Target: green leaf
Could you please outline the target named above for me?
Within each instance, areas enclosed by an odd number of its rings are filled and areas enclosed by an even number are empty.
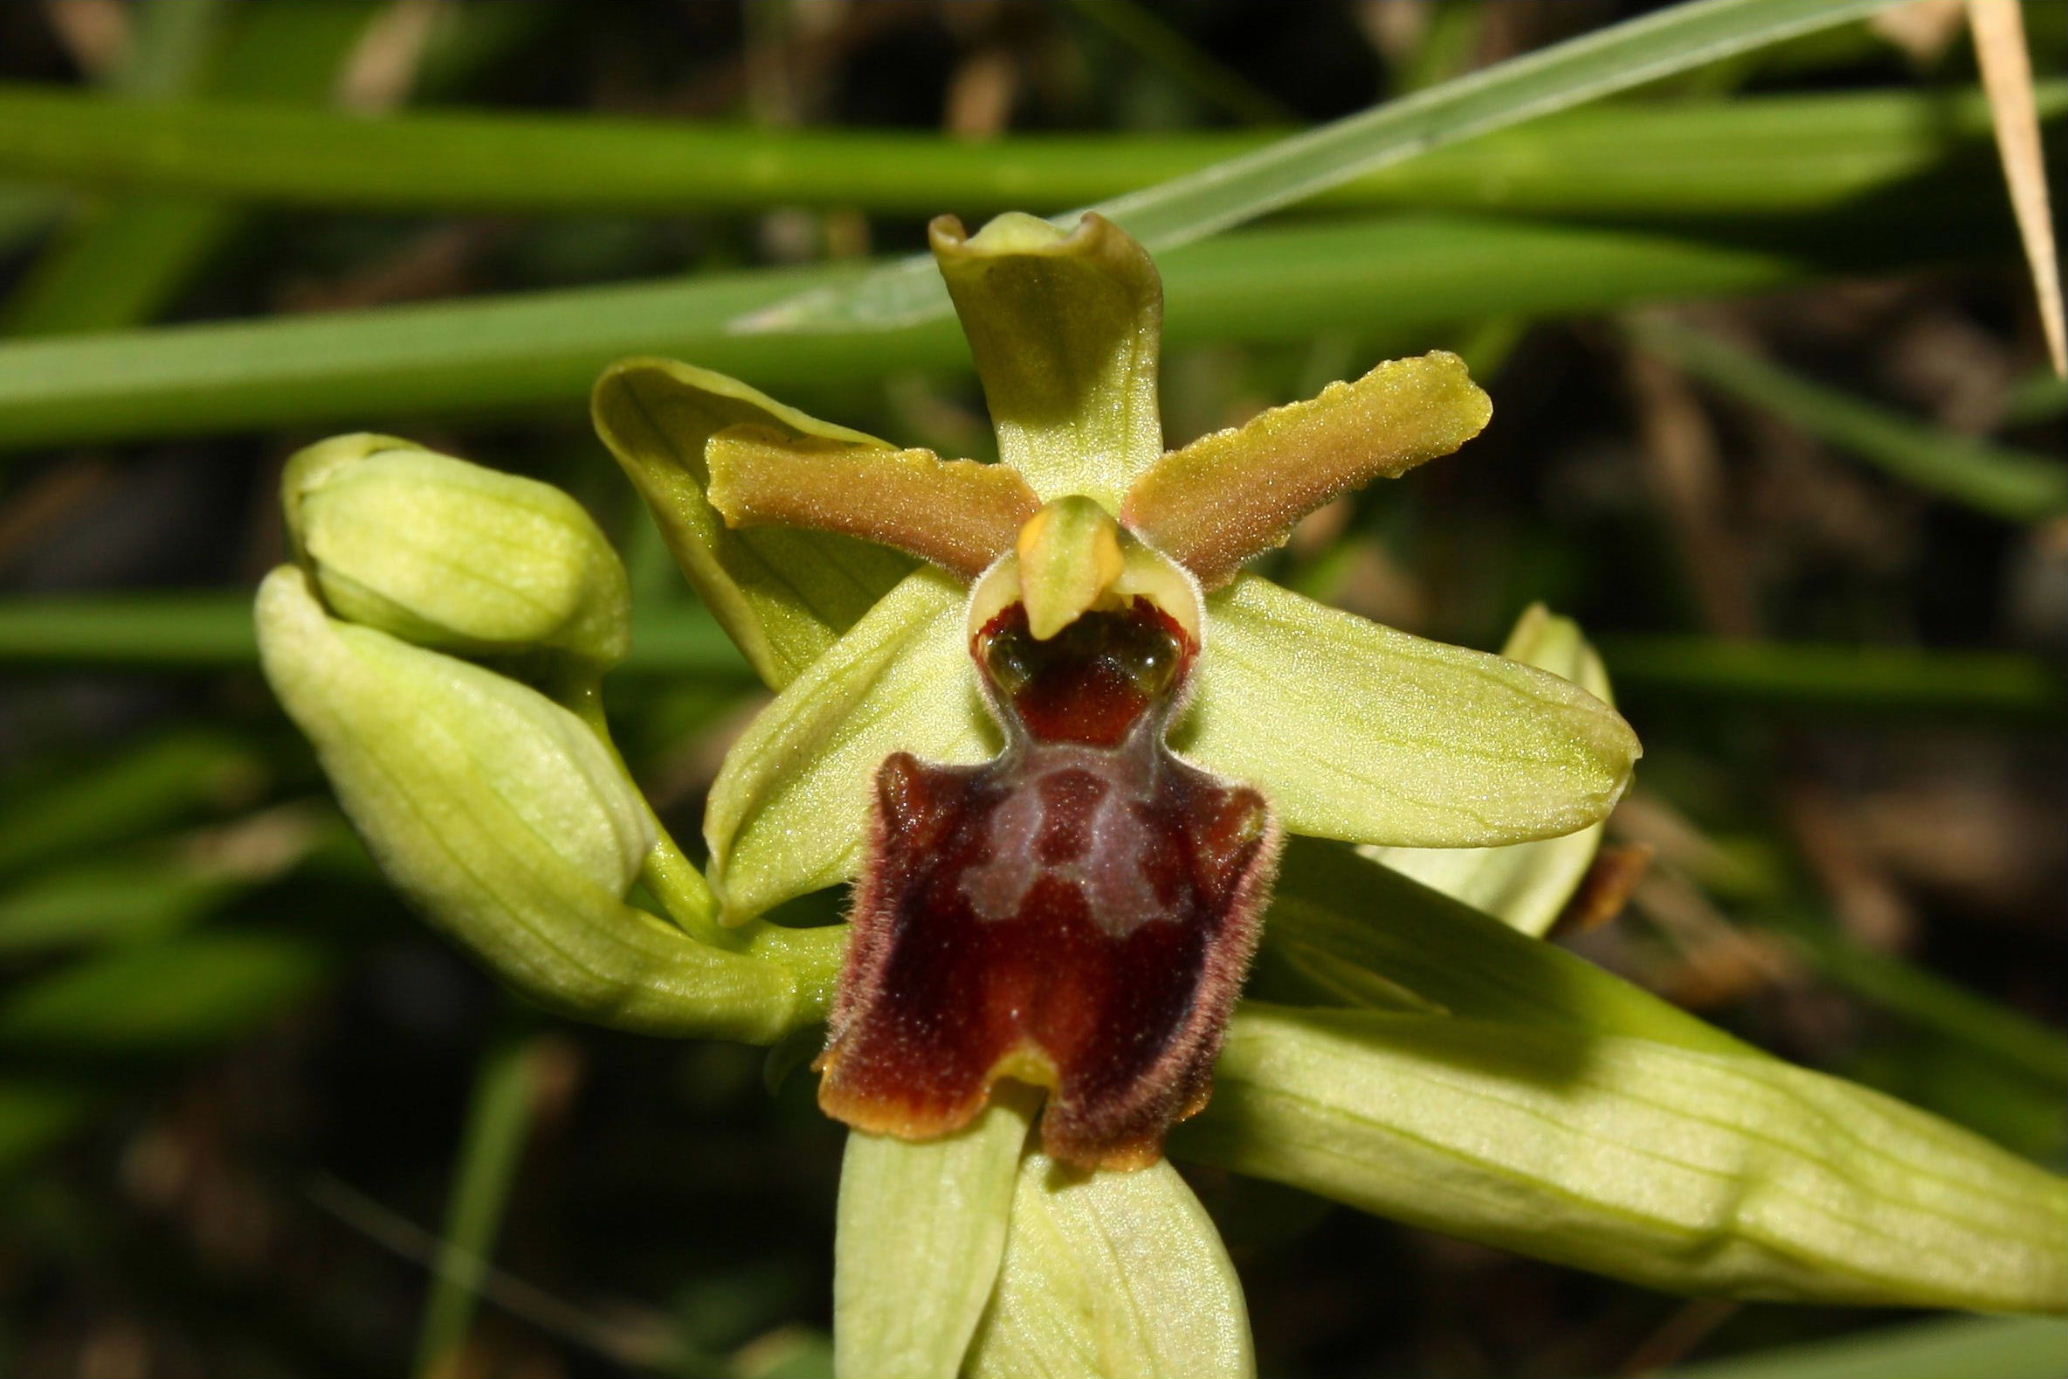
[[[1514,1022],[1359,1011],[1299,1011],[1250,1005],[1232,1021],[1210,1108],[1183,1130],[1179,1151],[1415,1224],[1669,1290],[1798,1301],[2042,1311],[2068,1311],[2068,1183],[1944,1122],[1865,1089],[1756,1054],[1711,1054],[1642,1039]]]
[[[1421,153],[1869,12],[1889,0],[1692,0],[1535,51],[1151,187],[1089,207],[1119,223],[1156,253],[1203,238]],[[742,323],[763,331],[908,326],[944,313],[946,303],[917,260],[907,260],[842,287],[808,293]]]
[[[1743,1355],[1671,1371],[1672,1379],[1942,1379],[1954,1375],[1988,1376],[1992,1379],[2056,1379],[2068,1370],[2068,1323],[2030,1318],[1951,1318],[1885,1327],[1832,1339]]]
[[[1288,840],[1264,930],[1264,954],[1287,948],[1339,974],[1377,976],[1407,997],[1372,1001],[1390,1007],[1431,1009],[1476,1019],[1525,1022],[1564,1030],[1636,1037],[1707,1053],[1749,1053],[1751,1046],[1557,946],[1542,942],[1340,845],[1296,837]]]
[[[53,1059],[168,1058],[189,1054],[241,1035],[312,990],[329,968],[329,954],[318,940],[288,931],[212,931],[116,949],[69,965],[9,992],[0,1009],[0,1057],[45,1065]]]
[[[1489,849],[1369,848],[1368,856],[1480,911],[1497,917],[1525,934],[1540,936],[1550,928],[1586,875],[1600,845],[1604,825],[1598,824],[1561,837]],[[1613,704],[1608,675],[1574,621],[1553,615],[1539,603],[1522,614],[1500,654],[1569,680],[1607,704]]]
[[[312,741],[343,806],[391,882],[431,920],[525,996],[560,1012],[626,1029],[769,1042],[822,1015],[823,989],[799,973],[763,958],[704,946],[620,900],[652,844],[647,817],[633,788],[583,721],[535,691],[472,664],[403,643],[374,629],[334,623],[324,616],[299,569],[282,566],[261,585],[257,613],[264,670],[290,716]]]
[[[975,359],[1003,462],[1020,473],[1043,501],[1082,494],[1116,513],[1130,485],[1163,451],[1157,384],[1162,325],[1162,289],[1156,267],[1135,240],[1098,216],[1085,216],[1068,234],[1035,217],[1015,212],[999,216],[970,237],[953,217],[942,217],[929,228],[933,253]]]
[[[492,1034],[478,1061],[441,1231],[440,1246],[420,1324],[413,1372],[423,1379],[443,1379],[456,1371],[508,1200],[510,1188],[529,1138],[535,1105],[545,1085],[550,1049],[532,1019],[513,1013]]]
[[[841,336],[759,337],[729,332],[730,318],[803,285],[852,276],[852,268],[772,269],[678,279],[0,345],[0,449],[289,425],[394,426],[398,417],[495,408],[529,410],[564,406],[589,394],[600,370],[628,354],[670,351],[776,388],[847,383],[914,369],[967,369],[969,351],[947,320],[895,335],[859,330]],[[1365,332],[1504,314],[1572,313],[1641,301],[1750,291],[1813,276],[1828,226],[1758,250],[1627,231],[1419,217],[1262,231],[1190,247],[1161,263],[1169,295],[1167,340],[1306,340],[1330,326]],[[1974,252],[1989,230],[1967,201],[1921,205],[1898,225],[1877,219],[1874,236],[1846,242],[1846,271]]]
[[[705,820],[711,880],[731,921],[746,919],[795,896],[841,883],[859,868],[877,767],[894,751],[908,751],[930,762],[975,763],[997,751],[997,731],[982,703],[967,649],[963,610],[968,594],[957,580],[927,567],[911,575],[778,695],[731,748],[709,796]]]
[[[53,334],[122,328],[149,320],[174,300],[248,217],[244,208],[177,190],[91,200],[77,212],[8,296],[0,325],[10,335]],[[85,109],[133,128],[151,126],[200,87],[255,102],[255,108],[277,114],[291,103],[319,103],[330,95],[335,76],[373,17],[358,0],[307,0],[288,6],[214,5],[215,18],[180,33],[171,25],[147,22],[139,27],[137,49],[158,46],[146,90],[135,79],[119,82],[125,94],[145,100],[115,101],[64,93]],[[147,21],[186,7],[175,5],[142,12]],[[213,30],[231,28],[223,42]]]
[[[1229,1379],[1256,1372],[1240,1283],[1212,1220],[1167,1159],[1135,1172],[1068,1173],[1040,1154],[1029,1154],[1021,1164],[1001,1269],[964,1372],[972,1379],[1020,1379],[1031,1374],[1064,1379]]]
[[[1019,1165],[1032,1117],[1033,1098],[997,1098],[973,1125],[948,1137],[918,1142],[851,1131],[842,1167],[835,1243],[834,1320],[835,1370],[844,1379],[956,1379],[993,1287],[1005,1248]]]
[[[805,436],[847,445],[889,448],[873,437],[809,417],[723,375],[662,359],[628,359],[612,366],[596,384],[591,402],[596,429],[646,500],[679,566],[767,684],[778,689],[790,681],[912,568],[911,558],[849,537],[777,527],[732,531],[709,502],[705,442],[726,427],[747,423],[772,428],[784,436]]]
[[[1411,636],[1299,596],[1261,579],[1245,576],[1208,599],[1208,634],[1199,663],[1197,697],[1173,736],[1173,747],[1202,766],[1263,790],[1288,832],[1360,842],[1417,847],[1491,846],[1565,834],[1602,820],[1626,787],[1640,746],[1616,712],[1565,680],[1500,658]]]
[[[26,183],[100,191],[152,191],[357,213],[680,216],[694,208],[754,212],[776,203],[928,216],[949,205],[968,213],[1059,212],[1164,182],[1272,144],[1267,134],[1169,129],[1140,134],[1009,133],[975,142],[888,128],[767,129],[738,124],[442,107],[370,118],[241,98],[186,100],[137,109],[69,88],[0,83],[0,174],[24,187],[0,192],[0,226],[12,191],[26,217],[53,205]],[[1313,199],[1329,209],[1466,210],[1593,219],[1696,216],[1739,221],[1875,201],[1901,183],[1950,163],[1973,191],[2002,190],[1988,151],[1989,109],[1978,93],[1935,87],[1648,102],[1637,119],[1628,106],[1578,109],[1444,147],[1357,177]],[[2036,92],[2040,114],[2052,124],[2068,106],[2068,86],[2047,81]]]

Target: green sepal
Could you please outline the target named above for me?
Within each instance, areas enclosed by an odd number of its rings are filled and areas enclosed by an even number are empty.
[[[940,217],[929,227],[932,248],[973,353],[1004,462],[1019,471],[1043,501],[1073,494],[1086,495],[1116,514],[1130,486],[1163,452],[1157,390],[1162,310],[1161,278],[1146,252],[1126,233],[1097,214],[1085,214],[1070,232],[1038,218],[1015,212],[998,216],[970,237],[954,217]]]
[[[1498,657],[1415,637],[1309,600],[1256,577],[1244,576],[1207,599],[1209,634],[1197,668],[1197,696],[1171,739],[1174,747],[1201,766],[1264,791],[1288,832],[1367,843],[1422,847],[1496,846],[1569,833],[1602,820],[1626,788],[1640,747],[1632,730],[1612,708],[1563,679]]]
[[[708,799],[705,820],[711,878],[728,922],[739,923],[793,897],[848,880],[859,868],[876,770],[889,754],[903,749],[931,762],[974,763],[997,751],[996,729],[980,700],[962,617],[968,593],[958,581],[935,569],[921,568],[910,575],[764,708],[729,752]]]
[[[2068,1308],[2068,1183],[1956,1127],[1866,1089],[1755,1053],[1711,1053],[1620,1035],[1506,1021],[1359,1011],[1297,1010],[1249,1004],[1231,1022],[1212,1104],[1173,1141],[1173,1151],[1411,1223],[1672,1291],[1807,1302],[2060,1312]]]
[[[989,1298],[1004,1254],[1019,1165],[1038,1099],[1009,1083],[974,1124],[952,1135],[918,1142],[856,1131],[849,1134],[841,1172],[835,1244],[834,1315],[835,1373],[843,1379],[956,1379]]]
[[[1251,1335],[1239,1280],[1211,1218],[1167,1159],[1132,1172],[1070,1173],[1040,1154],[1030,1154],[1021,1163],[1001,1269],[963,1372],[970,1379],[1020,1379],[1031,1374],[1066,1379],[1247,1379],[1255,1372]]]
[[[1413,849],[1371,847],[1366,852],[1376,860],[1534,937],[1546,933],[1579,887],[1599,849],[1605,826],[1597,824],[1563,836],[1496,848]],[[1542,604],[1533,604],[1518,620],[1500,654],[1569,680],[1607,704],[1613,704],[1609,677],[1600,659],[1573,620],[1551,614]]]
[[[307,446],[288,461],[282,479],[283,510],[297,557],[313,574],[326,604],[340,616],[422,645],[473,656],[558,651],[600,670],[618,662],[629,649],[630,588],[621,561],[594,521],[572,496],[539,481],[491,470],[388,436],[352,433]]]
[[[557,1012],[627,1030],[769,1042],[825,1013],[824,969],[838,952],[820,954],[813,982],[761,956],[706,947],[621,899],[654,842],[646,813],[609,754],[582,720],[534,690],[470,663],[327,617],[301,568],[283,565],[261,583],[256,612],[262,668],[289,715],[312,743],[343,807],[387,877],[430,920],[524,996]]]
[[[885,443],[863,433],[816,420],[724,375],[663,359],[633,358],[612,365],[598,381],[591,399],[595,428],[646,501],[668,545],[698,593],[767,685],[781,689],[913,568],[912,558],[851,537],[778,527],[731,531],[706,498],[710,480],[704,450],[710,437],[731,426],[748,424],[840,444],[890,449]]]

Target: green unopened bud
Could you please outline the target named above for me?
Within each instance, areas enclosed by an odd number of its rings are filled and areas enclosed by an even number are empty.
[[[816,999],[787,968],[757,956],[707,947],[622,900],[656,840],[648,814],[610,753],[582,720],[534,690],[483,668],[326,615],[304,570],[286,565],[261,585],[256,612],[263,669],[289,715],[313,743],[340,801],[387,876],[433,923],[471,950],[518,991],[552,1009],[623,1028],[769,1042],[819,1014]]]
[[[554,650],[603,668],[623,658],[629,646],[629,589],[622,563],[592,519],[572,497],[548,484],[484,468],[389,437],[355,433],[305,448],[289,461],[283,479],[283,503],[298,556],[313,574],[323,599],[338,615],[424,646],[477,655]]]

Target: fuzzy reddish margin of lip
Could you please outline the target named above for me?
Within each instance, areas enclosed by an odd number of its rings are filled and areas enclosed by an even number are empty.
[[[954,1131],[978,1115],[997,1077],[1010,1075],[1052,1087],[1041,1128],[1046,1152],[1078,1167],[1132,1168],[1156,1161],[1168,1126],[1204,1105],[1225,1025],[1255,945],[1258,917],[1275,862],[1278,835],[1262,797],[1176,760],[1143,702],[1124,716],[1136,728],[1112,748],[1022,733],[1000,758],[979,767],[936,766],[896,753],[879,769],[868,864],[857,892],[853,937],[825,1055],[819,1101],[826,1112],[863,1129],[920,1139]],[[1068,717],[1073,733],[1122,715],[1111,708]]]

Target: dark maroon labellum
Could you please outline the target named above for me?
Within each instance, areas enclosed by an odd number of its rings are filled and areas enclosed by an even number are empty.
[[[1177,760],[1163,740],[1196,648],[1179,625],[1146,598],[1121,611],[1088,613],[1046,642],[1031,637],[1022,605],[1009,606],[978,633],[971,647],[1007,732],[1004,752],[981,767],[943,767],[895,753],[879,768],[870,855],[858,888],[851,946],[824,1056],[820,1103],[831,1114],[863,1129],[921,1139],[956,1130],[983,1110],[992,1081],[1004,1075],[1052,1089],[1041,1125],[1046,1152],[1077,1167],[1141,1167],[1157,1160],[1169,1125],[1203,1106],[1222,1035],[1253,949],[1278,841],[1264,798]]]

